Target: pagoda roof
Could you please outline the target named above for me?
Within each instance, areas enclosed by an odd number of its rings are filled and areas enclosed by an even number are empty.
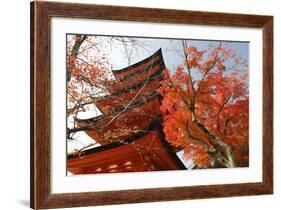
[[[140,83],[145,80],[153,77],[162,73],[163,69],[165,69],[165,65],[163,59],[161,48],[152,55],[145,59],[125,68],[118,70],[112,70],[113,73],[116,79],[114,80],[108,81],[106,85],[105,84],[107,91],[111,94],[109,95],[114,94],[123,90],[123,89],[127,89],[131,88],[132,84],[136,84]]]
[[[124,104],[133,103],[134,101],[138,101],[141,99],[150,97],[150,95],[154,95],[158,93],[156,91],[161,85],[161,83],[163,78],[162,74],[151,77],[146,81],[141,81],[140,83],[132,84],[129,88],[119,91],[114,94],[108,95],[104,97],[94,100],[95,105],[96,105],[103,114],[107,114],[113,112],[117,109],[120,109],[120,106],[124,108]],[[122,100],[119,99],[121,98]]]
[[[114,70],[112,71],[117,80],[121,80],[126,79],[129,77],[137,75],[140,72],[145,71],[146,67],[148,66],[152,66],[163,61],[162,51],[161,48],[158,50],[150,56],[136,63],[124,68],[118,70]]]
[[[163,80],[163,71],[165,68],[164,64],[162,63],[152,67],[152,66],[148,68],[149,70],[130,78],[120,81],[116,80],[107,85],[106,86],[107,91],[111,94],[109,95],[115,95],[122,91],[127,90],[134,89],[135,87],[147,85],[146,84],[156,78],[162,78]],[[154,91],[156,90],[151,90]]]
[[[79,125],[89,136],[102,145],[123,139],[132,135],[136,132],[143,129],[147,125],[156,117],[160,114],[161,98],[157,91],[164,77],[164,72],[165,66],[162,55],[161,48],[152,55],[145,59],[126,68],[117,71],[113,71],[115,76],[117,74],[117,79],[113,84],[108,84],[106,88],[109,90],[109,95],[99,97],[94,99],[95,104],[103,114],[103,115],[88,119],[76,119]]]
[[[174,152],[168,143],[164,139],[161,129],[161,121],[160,117],[158,117],[150,123],[142,132],[139,132],[121,141],[90,149],[84,151],[79,155],[69,155],[67,160],[68,170],[73,173],[78,174],[108,173],[142,171],[172,170],[187,169]]]
[[[153,93],[145,98],[142,98],[135,101],[125,108],[123,107],[116,108],[114,112],[104,115],[102,115],[85,120],[76,119],[79,125],[89,136],[102,145],[110,143],[115,141],[119,141],[137,132],[142,130],[149,124],[158,116],[160,115],[160,110],[159,108],[161,104],[160,97],[158,93]]]

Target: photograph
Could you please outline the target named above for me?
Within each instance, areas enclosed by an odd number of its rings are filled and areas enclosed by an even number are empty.
[[[164,8],[136,6],[109,5],[36,1],[30,3],[30,180],[30,208],[42,209],[157,202],[263,195],[273,194],[274,189],[273,136],[273,110],[274,18],[271,13],[248,13],[249,6],[244,10],[213,11],[206,9],[184,7],[176,8]],[[225,199],[225,206],[229,208],[229,202]]]
[[[182,38],[144,37],[67,33],[65,47],[66,65],[66,143],[67,175],[118,173],[181,170],[189,170],[221,168],[225,170],[238,167],[249,167],[249,42],[243,41],[188,39],[188,35]]]

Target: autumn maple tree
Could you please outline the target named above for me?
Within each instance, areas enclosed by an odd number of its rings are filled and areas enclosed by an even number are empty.
[[[248,109],[249,104],[248,83],[248,71],[247,62],[242,59],[238,54],[225,43],[220,43],[215,46],[211,46],[206,50],[199,51],[195,46],[188,45],[187,41],[182,41],[183,53],[182,52],[183,63],[177,67],[175,72],[171,76],[167,73],[166,78],[159,91],[163,98],[161,109],[163,120],[163,128],[167,141],[176,148],[184,150],[184,158],[193,160],[194,164],[199,168],[220,167],[239,167],[248,166],[248,152],[249,154],[248,141],[249,118]]]
[[[135,52],[137,52],[141,48],[145,48],[145,42],[129,37],[110,37],[76,34],[76,35],[67,35],[67,115],[68,121],[67,136],[68,140],[75,140],[75,135],[77,132],[84,131],[88,129],[99,129],[94,126],[88,126],[84,127],[80,125],[77,120],[79,117],[79,113],[90,111],[89,105],[95,105],[95,100],[102,96],[108,95],[108,87],[111,86],[115,87],[114,84],[118,82],[113,75],[111,70],[112,66],[109,60],[108,48],[114,46],[118,46],[122,48],[128,65],[130,65]],[[90,109],[94,110],[98,116],[98,110],[95,108]],[[121,114],[117,113],[115,119]],[[130,103],[126,105],[123,105],[129,107]]]
[[[76,120],[78,113],[88,111],[88,105],[92,104],[94,98],[106,92],[105,85],[110,79],[111,75],[110,66],[108,63],[108,56],[105,52],[100,50],[103,48],[102,44],[97,37],[93,36],[81,35],[68,35],[67,44],[67,107],[68,129],[67,136],[69,140],[73,139],[76,132],[75,130],[78,126]]]

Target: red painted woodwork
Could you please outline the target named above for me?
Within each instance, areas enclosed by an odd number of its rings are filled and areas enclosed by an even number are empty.
[[[143,99],[142,104],[136,106],[136,107],[121,111],[117,112],[120,114],[114,114],[106,116],[97,117],[92,119],[79,121],[79,126],[83,127],[91,125],[92,126],[99,126],[99,128],[88,130],[86,132],[89,136],[102,145],[122,140],[142,130],[150,124],[155,118],[159,116],[160,112],[159,108],[161,104],[159,96],[157,95],[152,98],[151,101],[147,101],[147,99]]]
[[[111,148],[104,151],[96,151],[91,154],[83,155],[79,157],[69,158],[67,162],[69,171],[75,174],[84,174],[107,173],[130,172],[152,171],[167,170],[175,170],[179,169],[179,164],[174,157],[169,154],[168,150],[161,140],[157,132],[154,130],[149,132],[141,138],[133,142],[128,144],[124,143],[123,145]]]
[[[119,93],[120,94],[114,95],[110,95],[103,97],[105,98],[100,98],[94,101],[95,105],[105,114],[108,114],[112,112],[117,109],[121,109],[125,105],[131,102],[138,101],[146,98],[153,93],[160,87],[162,79],[162,77],[158,77],[154,79],[149,81],[146,85],[143,85],[137,88],[133,88],[129,90],[124,90]],[[119,99],[122,98],[122,100]]]
[[[150,66],[154,63],[155,63],[160,60],[164,60],[162,58],[162,52],[160,48],[159,50],[154,53],[154,54],[147,58],[143,60],[125,68],[118,70],[113,70],[113,73],[115,77],[118,81],[121,81],[128,76],[132,74],[142,70],[143,69],[148,66]]]
[[[110,94],[114,94],[116,92],[126,89],[131,89],[131,86],[135,84],[142,83],[143,83],[144,86],[149,80],[149,78],[153,78],[159,71],[160,75],[161,73],[164,68],[163,64],[158,64],[158,65],[154,67],[149,67],[148,65],[148,70],[141,73],[135,76],[122,81],[115,80],[112,84],[106,86],[107,89]]]

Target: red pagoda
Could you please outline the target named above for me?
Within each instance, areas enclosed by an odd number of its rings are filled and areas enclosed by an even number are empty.
[[[101,145],[84,151],[78,155],[73,154],[68,156],[67,163],[68,171],[74,174],[88,174],[103,173],[126,172],[155,171],[187,169],[177,155],[175,150],[166,142],[162,131],[162,127],[160,112],[161,98],[157,91],[161,84],[164,77],[165,64],[164,63],[161,49],[160,49],[149,57],[139,62],[120,70],[114,70],[113,73],[116,79],[106,86],[109,93],[108,95],[96,98],[93,103],[99,108],[103,115],[88,119],[76,119],[80,127],[85,128],[85,132],[92,138]]]

